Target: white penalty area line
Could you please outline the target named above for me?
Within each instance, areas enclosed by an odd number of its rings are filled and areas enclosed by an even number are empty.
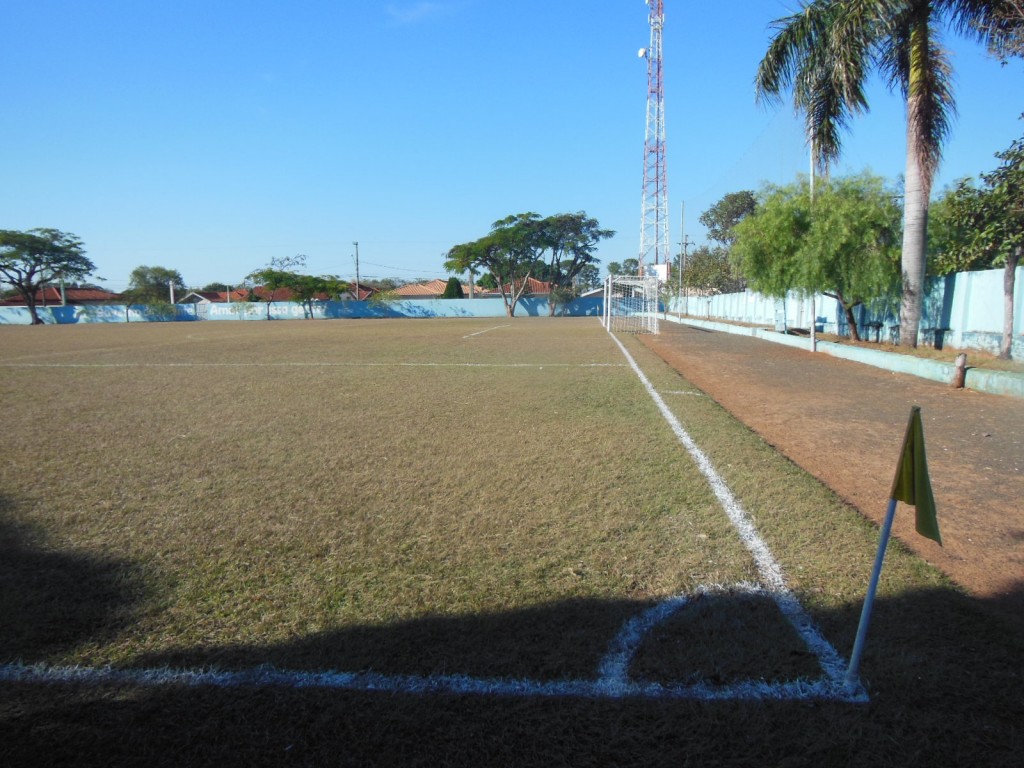
[[[786,585],[782,569],[757,531],[750,517],[731,491],[708,457],[697,445],[622,343],[612,332],[608,333],[618,347],[680,442],[695,462],[747,548],[753,557],[761,579],[766,586],[766,590],[818,660],[824,674],[826,687],[830,690],[843,690],[847,663],[823,635],[793,593]],[[859,683],[849,692],[849,696],[867,696],[863,688]]]
[[[530,698],[661,699],[712,701],[763,701],[767,700],[806,701],[826,700],[861,703],[867,700],[863,693],[826,679],[769,683],[763,680],[750,679],[716,687],[705,683],[679,684],[630,680],[628,668],[651,630],[689,605],[690,596],[678,596],[661,602],[625,623],[613,640],[599,665],[597,679],[548,681],[505,678],[483,678],[461,675],[393,675],[371,672],[353,672],[282,670],[267,666],[238,671],[204,670],[90,668],[11,664],[0,666],[0,682],[56,684],[127,685],[146,687],[173,685],[192,687],[274,687],[300,689],[331,689],[358,692],[380,692],[409,695],[450,694]],[[766,590],[756,585],[741,584],[730,587],[699,587],[696,597],[739,593],[770,598]]]
[[[474,333],[468,334],[462,337],[464,339],[469,339],[499,329],[511,327],[511,324],[504,324],[485,329]]]

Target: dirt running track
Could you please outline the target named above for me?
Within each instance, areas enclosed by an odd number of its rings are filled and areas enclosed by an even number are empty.
[[[942,384],[747,337],[664,322],[660,336],[645,336],[645,342],[674,368],[783,453],[877,523],[883,518],[911,405],[921,405],[928,460],[944,544],[943,548],[914,532],[913,512],[900,505],[893,531],[908,546],[976,596],[992,603],[1015,625],[1024,631],[1024,400],[951,388]]]

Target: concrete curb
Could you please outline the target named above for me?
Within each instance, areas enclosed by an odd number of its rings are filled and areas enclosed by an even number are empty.
[[[888,352],[828,342],[818,341],[817,352],[883,369],[915,376],[946,384],[952,384],[955,368],[952,364]],[[768,328],[741,326],[724,322],[667,316],[663,315],[662,319],[699,328],[754,337],[770,342],[811,351],[810,338],[783,334]],[[1024,374],[1012,372],[967,368],[965,387],[982,392],[1024,398]]]

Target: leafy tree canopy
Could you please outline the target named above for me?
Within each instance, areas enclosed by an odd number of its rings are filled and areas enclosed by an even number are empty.
[[[737,273],[730,261],[727,250],[721,247],[710,247],[702,244],[686,256],[681,279],[683,285],[699,292],[704,295],[735,292],[743,290],[745,282]],[[676,268],[679,268],[680,257],[676,258]]]
[[[335,297],[348,290],[350,284],[333,275],[315,276],[299,273],[293,268],[304,266],[307,258],[304,254],[291,257],[273,258],[268,266],[256,270],[249,274],[247,279],[256,285],[262,286],[270,294],[265,297],[267,304],[267,318],[271,318],[271,305],[286,289],[290,294],[292,299],[301,303],[307,318],[313,318],[312,306],[314,301],[324,296]]]
[[[460,280],[456,277],[452,277],[447,281],[445,289],[441,297],[443,299],[463,299],[463,290]]]
[[[593,252],[600,240],[611,236],[615,233],[600,228],[598,222],[582,213],[560,214],[544,218],[533,211],[509,216],[494,223],[489,234],[475,241],[454,246],[449,250],[444,266],[448,272],[457,273],[472,271],[490,275],[503,298],[509,316],[514,315],[516,305],[528,286],[528,278],[547,280],[562,293],[585,266],[596,262]],[[556,289],[553,298],[561,294]],[[479,284],[485,285],[483,277]]]
[[[36,295],[40,288],[61,279],[74,280],[83,278],[95,270],[95,265],[86,257],[81,240],[75,235],[50,228],[39,228],[26,231],[0,230],[0,282],[9,283],[25,301],[30,313],[32,324],[42,324],[36,310]]]
[[[1013,323],[1016,270],[1024,253],[1024,137],[1014,141],[1008,149],[995,155],[1002,162],[995,170],[981,175],[979,186],[963,179],[938,205],[938,226],[932,240],[936,274],[941,274],[968,269],[988,268],[1002,265],[1004,269],[1004,327],[999,356],[1008,359],[1012,356]]]
[[[614,276],[622,275],[625,276],[635,276],[639,270],[639,260],[635,258],[629,258],[619,262],[609,262],[607,269],[609,275]]]
[[[735,242],[731,255],[734,264],[756,291],[781,298],[791,289],[835,297],[844,309],[854,338],[859,338],[852,312],[854,306],[893,290],[899,279],[900,211],[893,191],[887,188],[883,179],[869,173],[826,181],[816,188],[813,203],[805,180],[785,186],[766,186],[761,192],[758,210],[737,225]]]
[[[185,290],[185,283],[180,273],[176,270],[158,266],[138,266],[130,273],[128,289],[124,292],[125,297],[130,303],[145,304],[158,304],[170,302],[171,285],[177,297]]]
[[[933,271],[939,275],[971,269],[982,269],[1002,266],[1024,247],[1024,137],[1014,141],[1008,149],[995,155],[1002,162],[995,170],[981,175],[979,185],[968,179],[962,180],[936,204],[937,231],[933,241]]]
[[[725,195],[699,217],[700,223],[707,227],[707,234],[708,238],[727,247],[733,243],[735,236],[733,231],[736,224],[748,215],[755,211],[757,202],[753,192],[748,190],[744,190],[739,192],[729,193]]]
[[[587,264],[581,268],[577,276],[577,285],[581,291],[589,290],[600,286],[601,282],[600,271],[596,264]]]

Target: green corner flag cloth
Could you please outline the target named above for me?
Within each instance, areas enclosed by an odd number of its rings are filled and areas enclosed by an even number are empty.
[[[918,533],[941,544],[941,539],[937,520],[935,503],[930,483],[926,458],[923,430],[919,405],[912,408],[890,498],[915,506],[916,510],[916,529]]]

